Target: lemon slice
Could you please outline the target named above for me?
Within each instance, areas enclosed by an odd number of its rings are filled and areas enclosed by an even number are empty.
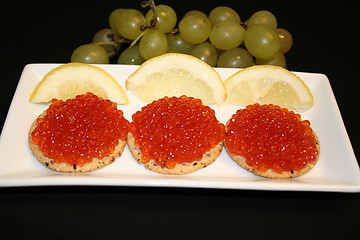
[[[168,53],[163,55],[153,58],[143,63],[126,81],[126,88],[134,93],[141,101],[150,102],[166,96],[172,97],[184,95],[201,99],[205,105],[214,104],[220,105],[226,100],[226,89],[220,76],[212,67],[203,61],[195,57],[189,55],[176,53]]]
[[[308,109],[314,104],[314,99],[312,94],[307,85],[303,81],[303,80],[293,73],[281,67],[266,65],[260,65],[258,66],[253,66],[239,71],[230,76],[224,83],[228,91],[227,103],[243,106],[255,103],[266,104],[274,104],[300,112],[306,111]]]
[[[38,84],[32,93],[29,100],[30,102],[39,103],[49,102],[54,98],[61,100],[65,100],[87,92],[91,92],[96,95],[105,99],[108,99],[119,104],[126,104],[129,102],[124,90],[112,76],[102,69],[93,65],[81,63],[68,63],[55,68],[48,72]]]

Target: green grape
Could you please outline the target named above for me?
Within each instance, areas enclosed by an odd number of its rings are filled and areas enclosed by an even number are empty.
[[[189,11],[185,14],[183,18],[187,17],[185,16],[195,15],[199,15],[203,17],[206,17],[207,19],[207,15],[201,11],[197,10],[193,10]]]
[[[121,9],[117,9],[111,12],[111,13],[108,20],[109,22],[109,24],[112,30],[118,34],[116,24],[119,17],[125,10],[126,9],[119,8]]]
[[[245,30],[241,25],[235,22],[229,21],[225,22],[221,22],[215,25],[212,29],[210,35],[210,42],[217,48],[221,50],[227,50],[238,47],[243,41],[244,40]]]
[[[216,64],[217,60],[217,56],[218,56],[216,48],[210,43],[208,42],[204,42],[194,47],[190,53],[190,55],[194,56],[202,60],[207,63],[211,66],[214,67]]]
[[[279,51],[273,58],[269,59],[260,59],[256,58],[255,63],[258,65],[272,65],[279,66],[285,68],[286,68],[286,60],[284,54]]]
[[[71,56],[71,62],[76,62],[92,64],[108,64],[109,62],[109,58],[107,53],[101,46],[94,44],[85,44],[75,49]]]
[[[146,60],[147,60],[153,57],[161,55],[167,52],[168,45],[167,40],[165,33],[160,30],[156,29],[148,29],[147,31],[140,40],[139,49],[141,56]]]
[[[217,67],[234,68],[245,68],[254,65],[254,59],[253,57],[246,49],[242,48],[235,48],[223,52],[219,57],[217,63]]]
[[[256,24],[263,24],[268,25],[274,29],[278,28],[277,27],[277,21],[275,17],[271,12],[264,10],[254,13],[247,21],[247,26],[250,27]]]
[[[144,16],[140,11],[132,9],[127,9],[122,13],[120,15],[116,23],[116,28],[119,34],[123,37],[130,40],[133,40],[140,35],[141,31],[142,33],[141,27],[146,25],[146,20]]]
[[[280,40],[277,33],[274,29],[267,25],[261,24],[255,24],[247,29],[245,33],[244,42],[247,49],[254,57],[262,59],[270,59],[278,53],[280,49]]]
[[[139,46],[136,45],[128,48],[123,51],[120,55],[117,62],[119,64],[138,65],[142,64],[145,60],[140,54],[139,50]]]
[[[291,48],[293,44],[293,39],[291,34],[287,30],[280,28],[279,28],[276,30],[279,36],[280,40],[280,51],[284,54],[288,52]]]
[[[175,11],[170,6],[166,5],[158,5],[155,7],[156,15],[157,13],[157,18],[156,27],[161,30],[165,33],[170,32],[175,27],[177,20],[177,16]],[[149,25],[150,25],[154,18],[152,9],[150,9],[147,13],[145,17],[148,24]]]
[[[195,45],[193,44],[191,44],[185,41],[177,34],[166,34],[167,39],[168,43],[168,48],[167,52],[176,53],[180,53],[189,54],[192,49],[193,49]]]
[[[220,6],[215,8],[210,12],[209,17],[209,18],[211,25],[211,26],[215,26],[217,24],[221,22],[230,21],[236,22],[236,23],[240,24],[240,18],[237,12],[231,8],[229,7],[224,6]]]
[[[120,38],[121,37],[117,34],[111,29],[105,28],[107,29],[102,29],[97,32],[93,37],[92,41],[93,43],[100,42],[112,42],[115,40],[119,40]],[[105,45],[99,45],[102,47],[106,50],[109,55],[119,50],[120,46],[120,44],[115,45],[107,45],[103,44]]]
[[[210,34],[211,29],[211,25],[209,19],[206,17],[202,16],[199,14],[194,14],[186,17],[181,20],[179,24],[180,37],[189,43],[194,44],[199,44],[205,42],[208,38]]]

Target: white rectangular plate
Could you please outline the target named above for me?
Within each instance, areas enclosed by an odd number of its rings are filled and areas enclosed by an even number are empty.
[[[0,186],[6,187],[15,186],[77,185],[139,186],[207,188],[242,189],[306,191],[360,192],[360,174],[359,167],[346,131],[328,79],[322,74],[305,73],[295,72],[310,87],[315,99],[315,105],[309,110],[301,114],[303,119],[308,119],[320,140],[321,149],[319,161],[311,171],[301,177],[285,180],[267,179],[255,176],[240,167],[230,159],[225,150],[212,165],[193,173],[177,176],[164,175],[152,172],[137,163],[133,158],[127,147],[121,156],[112,164],[94,172],[77,174],[61,173],[50,170],[41,165],[32,154],[27,141],[29,129],[34,119],[46,109],[48,105],[30,103],[28,99],[34,88],[44,75],[59,64],[29,64],[24,69],[7,116],[0,139]],[[121,85],[125,90],[125,82],[128,76],[136,70],[139,66],[107,65],[97,65],[112,75]],[[137,99],[131,92],[127,92],[131,104],[118,107],[123,110],[126,118],[131,121],[131,116],[145,104]],[[216,112],[219,121],[225,123],[240,107],[225,104],[220,107],[211,106]],[[216,68],[221,77],[225,79],[240,69],[234,69]]]

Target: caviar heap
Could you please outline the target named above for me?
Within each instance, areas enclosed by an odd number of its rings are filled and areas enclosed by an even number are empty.
[[[39,117],[36,123],[37,127],[31,133],[33,144],[38,145],[38,147],[46,157],[53,159],[55,163],[60,163],[64,162],[69,164],[82,166],[86,163],[90,162],[95,158],[102,159],[115,151],[115,147],[118,145],[120,140],[126,140],[128,129],[128,122],[123,116],[123,112],[117,109],[116,103],[98,97],[91,93],[87,93],[65,101],[54,99],[43,117]]]
[[[132,115],[133,121],[129,126],[129,132],[132,133],[135,139],[135,145],[139,146],[142,150],[142,162],[146,163],[153,158],[159,166],[173,169],[177,164],[188,163],[201,160],[205,153],[223,141],[225,134],[225,127],[216,118],[214,110],[207,106],[202,105],[201,100],[190,97],[183,96],[179,97],[165,97],[149,104],[136,113]]]
[[[316,161],[319,151],[316,145],[316,139],[310,126],[310,122],[306,120],[302,121],[300,115],[289,110],[272,104],[266,105],[253,104],[248,106],[244,109],[238,110],[229,121],[227,127],[226,147],[231,154],[244,157],[247,164],[263,172],[271,169],[278,173],[286,171],[298,171],[304,168],[308,163],[312,163]]]

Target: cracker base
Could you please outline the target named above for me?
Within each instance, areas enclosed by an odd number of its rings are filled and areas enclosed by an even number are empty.
[[[259,171],[257,168],[251,166],[246,163],[246,159],[244,157],[236,155],[230,153],[226,147],[225,143],[225,148],[232,160],[234,161],[243,168],[256,175],[259,176],[267,178],[278,179],[287,179],[301,176],[303,175],[312,169],[316,164],[319,158],[319,153],[315,161],[311,163],[309,163],[302,169],[298,171],[293,170],[289,171],[284,171],[280,173],[273,171],[275,170],[269,169],[264,172]],[[315,133],[314,134],[316,138],[316,145],[320,153],[320,146],[319,141]]]
[[[141,148],[135,145],[133,136],[129,131],[127,139],[128,146],[133,156],[138,163],[142,165],[146,168],[152,171],[163,174],[172,175],[180,175],[190,173],[206,167],[207,166],[213,163],[220,154],[222,150],[223,145],[222,141],[216,146],[204,154],[203,158],[201,160],[188,163],[176,164],[175,168],[171,169],[157,165],[155,160],[151,160],[146,163],[141,162],[142,156],[142,152]]]

